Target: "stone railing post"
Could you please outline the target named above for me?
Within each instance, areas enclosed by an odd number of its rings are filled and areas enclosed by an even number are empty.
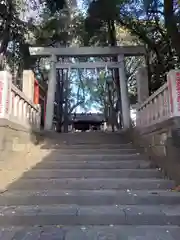
[[[148,76],[147,67],[143,67],[139,68],[136,74],[137,89],[138,97],[138,103],[140,103],[140,104],[144,102],[149,96],[149,91],[148,80]]]
[[[23,92],[28,99],[33,102],[34,100],[34,84],[35,80],[33,71],[29,70],[24,70],[23,73]]]
[[[169,97],[169,101],[170,113],[172,117],[179,116],[180,116],[180,70],[172,70],[168,73],[167,77],[168,85]]]
[[[6,71],[0,71],[0,118],[9,118],[10,109],[10,105],[11,99],[10,100],[11,95],[11,91],[12,77],[10,73]]]

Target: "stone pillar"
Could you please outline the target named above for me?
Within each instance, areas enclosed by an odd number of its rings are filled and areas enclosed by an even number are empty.
[[[130,128],[131,123],[130,116],[130,106],[129,102],[128,91],[126,75],[125,70],[124,57],[125,56],[121,55],[119,56],[118,57],[118,61],[120,64],[119,73],[120,81],[121,99],[122,108],[122,112],[123,128],[126,129]]]
[[[55,55],[52,55],[51,58],[51,66],[49,76],[48,89],[47,96],[46,111],[45,126],[45,130],[52,130],[53,117],[54,111],[54,102],[55,98],[56,82],[56,60],[57,60]]]
[[[35,79],[34,74],[32,70],[24,70],[23,73],[23,83],[22,90],[25,95],[29,100],[33,102],[34,100],[34,87]]]
[[[143,67],[139,68],[136,74],[137,89],[138,99],[138,103],[142,103],[149,97],[149,93],[148,78],[148,74],[147,67]]]
[[[12,77],[10,73],[6,71],[0,71],[0,118],[9,118],[10,111],[10,107],[11,101],[10,102],[11,95],[11,91]]]

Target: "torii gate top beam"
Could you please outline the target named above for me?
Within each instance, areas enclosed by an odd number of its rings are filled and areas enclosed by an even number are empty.
[[[31,55],[42,56],[48,56],[53,55],[67,57],[83,57],[81,56],[87,57],[114,56],[120,55],[129,56],[141,56],[145,55],[145,50],[144,46],[118,46],[116,47],[67,47],[58,48],[48,47],[30,47],[30,53]]]
[[[73,69],[102,69],[106,68],[106,67],[111,69],[120,68],[121,62],[80,62],[78,63],[56,63],[56,68],[59,69],[70,69],[68,68]]]

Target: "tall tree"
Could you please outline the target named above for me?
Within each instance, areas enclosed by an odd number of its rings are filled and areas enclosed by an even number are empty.
[[[147,60],[149,57],[150,63],[149,68],[150,84],[150,88],[151,92],[155,91],[158,88],[166,81],[166,74],[170,69],[175,68],[179,66],[179,43],[178,45],[180,31],[179,29],[180,9],[178,5],[177,1],[166,0],[162,1],[155,0],[135,1],[136,0],[128,1],[124,1],[120,0],[114,1],[109,1],[108,9],[107,7],[104,11],[104,1],[98,0],[94,1],[94,5],[98,6],[96,9],[92,7],[93,4],[89,6],[89,13],[88,20],[92,23],[94,23],[94,28],[90,27],[88,31],[97,35],[100,31],[104,31],[102,26],[103,26],[107,19],[103,16],[109,16],[104,14],[105,11],[109,11],[109,13],[113,13],[113,19],[115,20],[116,24],[129,30],[132,35],[136,36],[139,41],[146,46],[147,50]]]
[[[41,20],[42,18],[41,24],[38,24],[34,30],[35,45],[59,47],[64,46],[68,46],[72,44],[76,44],[83,45],[82,41],[85,41],[84,20],[82,13],[76,13],[70,18],[68,11],[60,9],[57,7],[52,9],[48,4],[42,11]],[[72,73],[73,74],[73,82],[75,78],[75,86],[78,88],[77,93],[74,93],[72,87],[72,78],[68,76],[67,71],[57,70],[57,91],[56,100],[58,103],[57,108],[58,106],[58,128],[60,132],[63,124],[64,129],[67,133],[68,125],[68,119],[70,118],[70,114],[80,105],[83,105],[84,101],[84,97],[83,86],[81,80],[81,71],[76,72],[76,74]],[[64,59],[59,56],[58,61],[62,62],[66,61],[70,61],[73,59]],[[45,71],[41,68],[41,72]]]
[[[98,36],[98,39],[101,35],[101,44],[104,43],[104,45],[116,46],[117,44],[116,31],[116,27],[115,26],[118,15],[119,15],[117,5],[119,2],[118,0],[114,0],[110,1],[106,0],[105,1],[101,0],[97,0],[96,2],[95,0],[90,3],[88,10],[88,15],[86,21],[86,28],[90,35],[91,36]],[[116,92],[117,96],[117,107],[118,105],[117,111],[121,110],[120,97],[121,99],[120,84],[119,73],[117,69],[112,70],[114,71],[113,75],[115,79]],[[113,57],[112,60],[116,62],[118,61],[117,57]]]
[[[30,59],[29,46],[27,40],[29,25],[28,21],[23,18],[25,10],[27,5],[26,1],[22,0],[16,0],[14,1],[9,0],[1,1],[0,6],[0,18],[1,22],[0,29],[0,53],[6,61],[3,62],[5,63],[1,66],[3,69],[8,67],[13,75],[13,80],[20,88],[21,82],[16,80],[21,78],[23,69],[29,69],[32,63]]]

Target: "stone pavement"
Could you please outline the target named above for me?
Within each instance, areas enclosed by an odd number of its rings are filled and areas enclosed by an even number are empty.
[[[24,173],[22,177],[11,184],[6,191],[2,192],[0,196],[0,239],[5,240],[180,240],[180,194],[171,190],[175,185],[173,181],[164,178],[160,169],[152,168],[152,164],[148,161],[144,155],[138,153],[128,141],[121,134],[99,133],[84,133],[80,134],[68,135],[68,139],[63,142],[57,138],[49,142],[43,147],[51,149],[49,155],[44,155],[43,161],[37,161],[36,165]]]

